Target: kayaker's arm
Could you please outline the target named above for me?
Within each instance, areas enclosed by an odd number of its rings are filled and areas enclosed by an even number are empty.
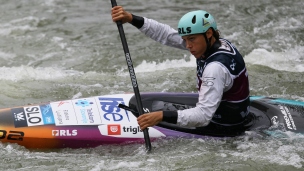
[[[140,115],[137,120],[139,125],[141,129],[156,125],[160,122],[163,121],[170,123],[177,124],[178,126],[189,127],[198,127],[207,126],[210,122],[220,103],[222,98],[223,92],[222,90],[227,91],[233,85],[233,81],[227,68],[216,61],[207,65],[203,74],[201,78],[203,82],[201,86],[199,98],[198,102],[194,108],[187,109],[175,111],[157,111]]]
[[[132,16],[132,21],[129,23],[131,24],[139,29],[144,25],[144,18],[139,16],[137,16],[133,14],[131,14]]]
[[[170,123],[176,124],[177,123],[177,119],[178,115],[177,111],[163,111],[163,117],[162,121],[164,121]]]
[[[217,109],[220,104],[222,98],[223,92],[229,90],[233,83],[233,81],[227,68],[216,62],[213,62],[206,66],[205,70],[201,78],[202,84],[200,89],[198,103],[197,101],[196,107],[182,110],[178,110],[178,116],[177,125],[181,126],[190,127],[198,127],[207,126],[211,120]]]
[[[231,79],[229,71],[223,66],[217,62],[213,62],[206,66],[205,71],[201,79],[202,79],[203,83],[201,87],[200,92],[199,100],[195,107],[193,108],[175,111],[158,111],[145,114],[138,117],[138,122],[142,130],[143,129],[155,125],[162,121],[175,124],[186,127],[200,127],[208,125],[212,118],[220,103],[223,94],[222,90],[228,90],[232,86],[233,80]]]
[[[156,41],[162,44],[173,47],[185,50],[187,50],[185,44],[183,40],[179,35],[177,31],[168,25],[160,23],[154,20],[139,16],[132,14],[131,13],[132,19],[133,20],[129,23],[131,24],[137,28],[143,33],[147,36]]]
[[[147,128],[158,124],[159,122],[164,121],[171,123],[176,123],[177,119],[177,112],[171,111],[157,111],[153,112],[140,115],[137,119],[139,125],[141,130],[143,130]]]
[[[166,45],[172,47],[179,48],[177,49],[187,50],[185,42],[178,33],[178,31],[174,29],[170,26],[166,24],[160,23],[155,20],[146,18],[147,17],[142,17],[144,20],[144,24],[140,28],[139,30],[147,36],[152,39],[164,45]],[[135,19],[136,20],[138,20],[137,16]]]
[[[113,22],[122,21],[120,22],[125,23],[127,22],[131,24],[137,28],[143,33],[147,36],[156,41],[162,44],[173,47],[185,50],[187,50],[185,42],[183,40],[176,30],[166,24],[160,23],[154,20],[143,17],[137,16],[128,12],[124,10],[122,6],[116,6],[114,7],[113,7],[111,13]]]

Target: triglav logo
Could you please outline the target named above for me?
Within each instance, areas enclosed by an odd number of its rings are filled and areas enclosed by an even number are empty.
[[[121,126],[118,124],[113,124],[111,125],[107,125],[108,131],[108,135],[121,135]]]
[[[77,136],[77,130],[71,130],[73,131],[69,130],[52,130],[52,136]]]
[[[142,131],[139,126],[135,127],[129,126],[130,127],[123,126],[123,132],[128,132],[126,133],[131,132],[133,134],[137,134],[138,132],[142,132]]]

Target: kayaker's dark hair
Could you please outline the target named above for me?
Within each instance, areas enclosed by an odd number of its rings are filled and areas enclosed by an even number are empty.
[[[214,30],[212,27],[213,35],[217,41],[218,39],[219,41],[220,35],[220,34],[219,30]]]

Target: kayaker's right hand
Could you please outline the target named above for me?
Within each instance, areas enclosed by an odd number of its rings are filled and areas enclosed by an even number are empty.
[[[149,127],[156,125],[160,122],[162,121],[163,117],[163,111],[155,111],[157,112],[153,112],[140,115],[137,119],[138,123],[138,126],[139,124],[141,130],[143,130]]]
[[[117,6],[113,7],[111,11],[112,19],[114,22],[121,21],[123,22],[121,23],[131,22],[133,18],[131,13],[128,12],[124,10],[122,6]]]

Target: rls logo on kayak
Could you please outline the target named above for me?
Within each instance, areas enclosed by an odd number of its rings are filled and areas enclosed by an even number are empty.
[[[77,130],[71,130],[73,131],[69,130],[52,130],[52,136],[77,136]]]
[[[121,126],[118,124],[110,124],[112,125],[107,125],[108,131],[108,135],[121,135]]]

